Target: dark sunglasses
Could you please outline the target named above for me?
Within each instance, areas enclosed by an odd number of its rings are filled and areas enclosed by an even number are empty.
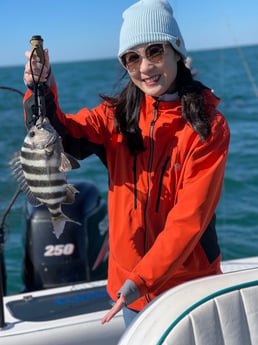
[[[124,68],[128,70],[130,72],[134,72],[138,70],[140,66],[141,62],[141,58],[146,58],[150,63],[155,64],[160,63],[163,58],[165,51],[165,47],[170,44],[166,42],[157,42],[155,43],[150,43],[145,46],[144,51],[144,55],[140,55],[137,51],[131,50],[126,51],[123,55],[119,57],[120,61]]]

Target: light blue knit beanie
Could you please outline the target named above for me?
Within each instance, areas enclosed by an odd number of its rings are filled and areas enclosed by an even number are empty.
[[[124,11],[123,16],[123,22],[120,33],[120,42],[118,56],[121,56],[127,50],[141,44],[158,41],[166,41],[170,42],[175,50],[185,59],[187,55],[185,44],[177,23],[174,17],[172,8],[167,0],[141,0],[136,3]]]

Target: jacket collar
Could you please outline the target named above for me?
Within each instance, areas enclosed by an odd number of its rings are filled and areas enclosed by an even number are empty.
[[[146,103],[154,105],[155,104],[159,101],[159,107],[162,109],[167,109],[172,107],[175,108],[181,108],[181,102],[180,98],[174,99],[173,98],[175,94],[173,94],[173,96],[171,100],[168,99],[167,94],[165,95],[158,98],[146,95],[145,96]],[[215,95],[211,89],[207,88],[203,90],[204,100],[205,107],[206,106],[213,106],[214,108],[218,108],[217,107],[220,102],[220,98],[219,98]]]

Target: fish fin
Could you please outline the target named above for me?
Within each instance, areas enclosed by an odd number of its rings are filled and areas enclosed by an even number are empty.
[[[77,159],[71,155],[65,152],[64,153],[64,154],[68,160],[69,160],[72,167],[72,169],[76,169],[80,168],[80,165]]]
[[[61,163],[59,168],[60,172],[67,172],[80,167],[80,165],[76,159],[72,156],[66,153],[62,152],[61,153]]]
[[[82,225],[81,223],[73,220],[68,217],[62,213],[61,215],[55,218],[56,217],[52,217],[53,231],[53,232],[58,240],[64,230],[65,224],[67,222],[71,222],[80,226]]]
[[[32,206],[37,207],[41,206],[42,204],[33,194],[29,189],[25,194],[26,194],[27,201],[32,205]]]
[[[51,156],[53,153],[53,146],[49,146],[44,149],[46,150],[44,150],[47,156]]]
[[[9,163],[12,173],[12,175],[18,183],[18,186],[19,184],[21,190],[25,193],[27,199],[30,204],[36,207],[40,206],[42,203],[35,197],[31,191],[27,182],[24,175],[20,159],[20,151],[17,151],[13,156]]]
[[[41,202],[35,197],[31,191],[27,192],[26,196],[27,200],[32,206],[37,207],[41,206],[42,204],[42,202]]]
[[[70,204],[74,203],[75,199],[75,195],[79,193],[79,192],[73,185],[69,184],[68,183],[66,187],[67,189],[66,196],[62,202],[62,204]]]

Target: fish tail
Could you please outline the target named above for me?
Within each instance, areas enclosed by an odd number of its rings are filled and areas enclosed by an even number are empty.
[[[71,222],[73,223],[81,226],[82,224],[79,222],[73,220],[62,213],[57,217],[52,217],[53,231],[58,240],[64,230],[65,224],[67,222]]]

